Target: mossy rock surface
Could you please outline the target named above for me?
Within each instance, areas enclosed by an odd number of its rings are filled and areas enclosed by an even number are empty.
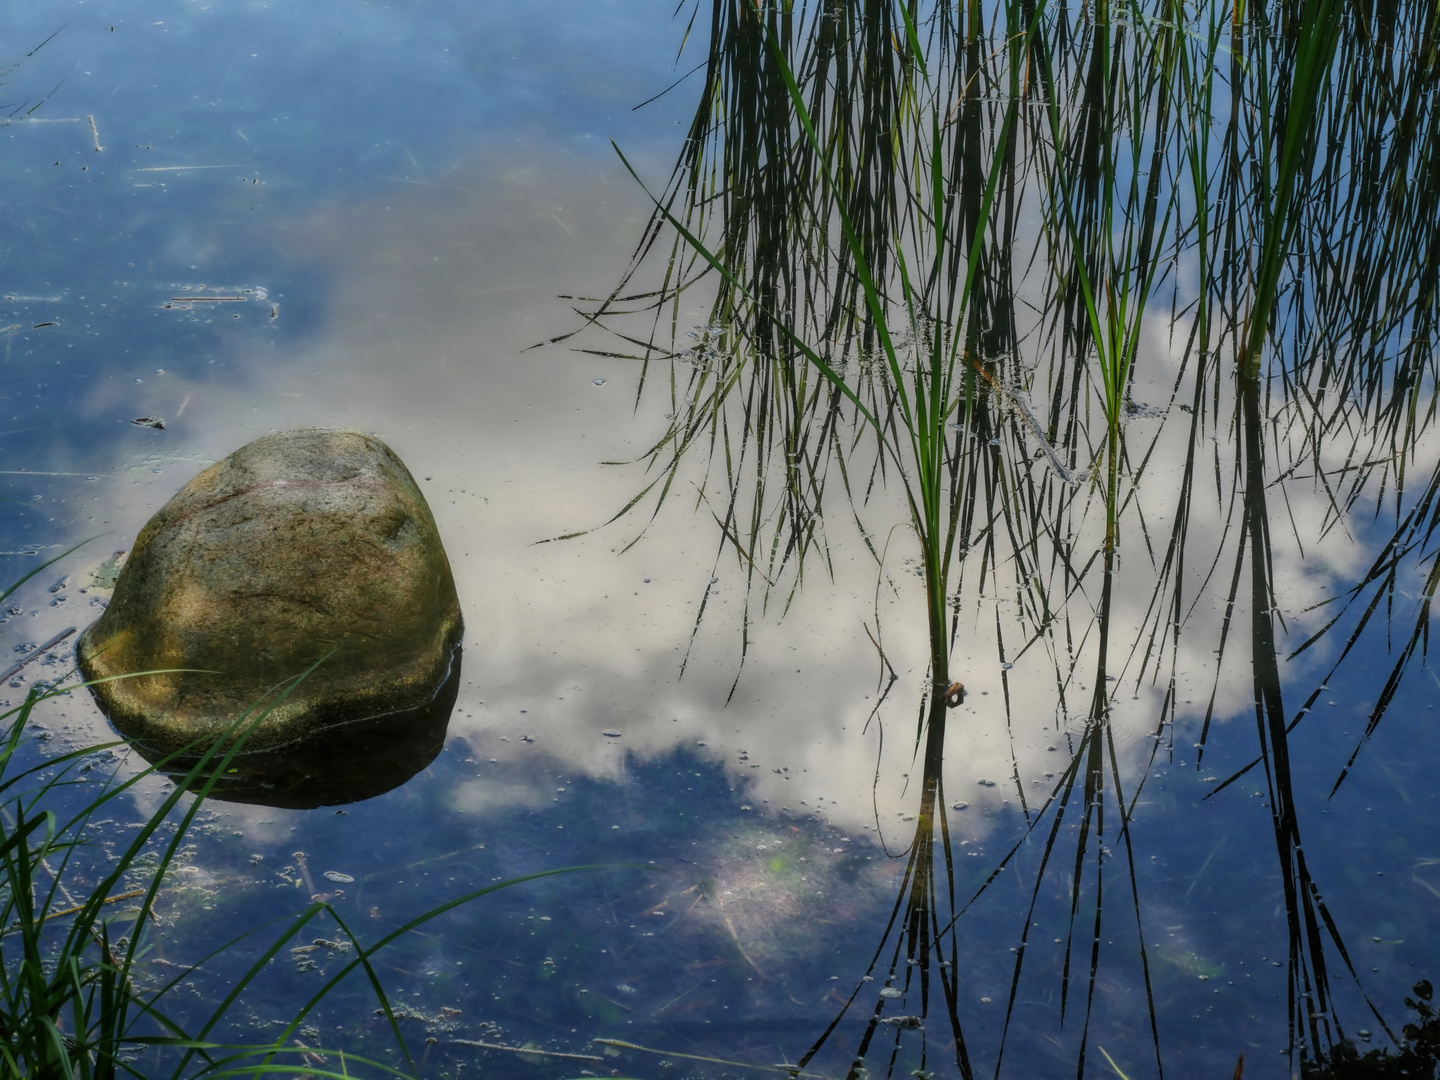
[[[445,681],[463,628],[452,573],[428,505],[407,469],[383,441],[359,431],[311,427],[258,438],[194,477],[144,526],[122,568],[108,609],[81,637],[77,655],[89,680],[167,669],[198,669],[115,679],[92,687],[100,706],[121,734],[151,753],[165,754],[220,734],[246,714],[255,721],[242,750],[269,751],[360,719],[423,708]],[[291,680],[318,664],[298,685]]]

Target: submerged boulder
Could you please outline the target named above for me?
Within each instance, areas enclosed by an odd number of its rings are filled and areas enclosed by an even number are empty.
[[[99,705],[120,732],[150,757],[200,748],[228,732],[244,735],[243,754],[260,753],[319,737],[356,721],[425,710],[450,675],[463,629],[453,577],[429,507],[406,467],[382,441],[358,431],[310,427],[259,438],[194,477],[143,527],[119,575],[109,607],[78,641],[79,663],[92,688]]]

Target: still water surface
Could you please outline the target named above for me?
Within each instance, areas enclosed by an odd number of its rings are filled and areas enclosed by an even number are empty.
[[[187,964],[232,935],[329,894],[359,935],[373,937],[449,897],[519,873],[604,864],[495,893],[441,918],[387,952],[381,971],[426,1075],[782,1075],[859,995],[807,1075],[844,1075],[883,985],[900,992],[890,1018],[921,1013],[917,992],[881,946],[914,826],[914,720],[926,673],[925,627],[912,618],[920,588],[900,554],[880,574],[862,545],[836,531],[831,568],[810,574],[789,611],[757,618],[741,669],[742,570],[720,559],[711,513],[679,493],[638,544],[625,522],[556,544],[536,542],[603,523],[639,489],[640,469],[601,463],[633,458],[666,428],[662,402],[640,397],[629,361],[540,343],[580,324],[568,297],[605,294],[628,262],[650,205],[608,147],[613,137],[645,176],[664,180],[693,105],[684,87],[634,112],[696,61],[673,62],[683,30],[667,4],[154,4],[138,12],[112,4],[11,4],[5,9],[4,188],[2,495],[16,504],[0,518],[7,581],[85,538],[94,540],[20,593],[0,632],[6,656],[90,621],[107,594],[91,575],[202,465],[267,432],[316,423],[373,430],[405,460],[429,498],[454,567],[466,622],[464,679],[441,757],[402,788],[357,804],[302,812],[216,802],[170,893],[156,955]],[[1206,796],[1255,755],[1251,681],[1233,648],[1218,671],[1211,647],[1224,613],[1224,593],[1200,593],[1180,660],[1177,718],[1155,737],[1163,689],[1142,682],[1117,694],[1111,720],[1135,812],[1129,877],[1116,865],[1102,908],[1073,913],[1063,880],[1034,893],[1040,840],[1026,825],[1068,769],[1089,689],[1082,674],[1062,688],[1040,651],[997,659],[1020,613],[1004,597],[964,616],[954,665],[969,692],[950,737],[945,779],[960,903],[977,894],[957,924],[958,1012],[978,1071],[994,1070],[1008,1011],[1003,1074],[1056,1075],[1075,1069],[1079,990],[1059,1016],[1071,926],[1102,921],[1087,1037],[1133,1077],[1155,1071],[1155,1042],[1172,1076],[1227,1075],[1243,1052],[1249,1076],[1289,1075],[1286,914],[1263,773]],[[1438,679],[1419,663],[1341,789],[1327,798],[1374,705],[1375,679],[1319,685],[1334,655],[1318,647],[1284,667],[1287,692],[1314,708],[1292,743],[1292,774],[1309,863],[1356,974],[1331,955],[1336,1013],[1348,1034],[1382,1030],[1365,998],[1398,1030],[1410,985],[1440,968],[1440,849],[1435,840]],[[1297,643],[1325,622],[1314,604],[1347,587],[1375,555],[1364,513],[1325,531],[1326,503],[1298,481],[1286,489],[1295,532],[1274,537],[1279,598]],[[237,1016],[237,1039],[285,1019],[345,954],[324,944],[287,956]],[[955,1072],[953,1037],[933,1003],[925,1029],[892,1023],[870,1051],[871,1073]],[[309,1045],[381,1051],[387,1036],[367,987],[354,983],[315,1015]],[[84,696],[56,701],[42,720],[51,746],[101,742],[110,730]],[[1115,620],[1133,638],[1148,616],[1149,582],[1121,581]],[[64,670],[73,636],[1,690],[12,698]],[[191,992],[212,1003],[248,961],[238,953],[206,967]],[[1146,353],[1154,410],[1165,406],[1174,363],[1160,339]],[[867,509],[885,529],[906,519],[897,495],[881,492]],[[1165,470],[1147,473],[1157,534],[1165,531]],[[887,679],[867,629],[878,632],[900,679],[876,711]],[[1363,641],[1359,669],[1389,670],[1380,639]],[[1216,712],[1202,762],[1194,748],[1212,693]],[[1024,980],[1011,984],[1027,917]],[[1141,941],[1157,1017],[1152,1036]]]

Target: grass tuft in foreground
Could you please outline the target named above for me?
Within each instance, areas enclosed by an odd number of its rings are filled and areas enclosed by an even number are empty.
[[[371,958],[376,952],[434,918],[490,892],[568,870],[551,870],[502,881],[457,897],[406,922],[366,946],[331,905],[319,899],[281,922],[281,928],[199,1025],[179,1019],[177,989],[219,954],[250,947],[249,933],[237,937],[197,964],[181,967],[150,963],[156,945],[157,903],[207,797],[266,711],[256,709],[237,719],[169,789],[148,819],[116,838],[106,832],[106,818],[127,816],[118,802],[159,780],[171,757],[126,777],[112,752],[122,741],[46,755],[35,753],[33,723],[39,705],[79,687],[30,688],[22,704],[0,713],[0,1075],[55,1080],[109,1080],[116,1077],[206,1076],[414,1076],[417,1070]],[[299,1008],[272,1041],[258,1045],[229,1044],[218,1037],[246,993],[275,957],[318,919],[329,921],[356,946],[354,956]],[[293,1037],[301,1024],[332,990],[356,971],[362,971],[398,1050],[399,1068],[348,1052],[298,1045]],[[104,761],[115,763],[108,776],[95,770]],[[280,701],[304,678],[303,673],[286,687]]]

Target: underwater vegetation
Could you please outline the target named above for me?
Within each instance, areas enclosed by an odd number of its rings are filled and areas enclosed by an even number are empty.
[[[1427,980],[1422,980],[1413,987],[1413,997],[1406,997],[1405,1006],[1416,1013],[1415,1019],[1403,1026],[1399,1047],[1383,1047],[1363,1052],[1349,1039],[1337,1044],[1312,1064],[1307,1063],[1301,1075],[1309,1080],[1369,1080],[1375,1078],[1419,1077],[1429,1080],[1440,1074],[1440,1018],[1432,1004],[1434,986]]]

